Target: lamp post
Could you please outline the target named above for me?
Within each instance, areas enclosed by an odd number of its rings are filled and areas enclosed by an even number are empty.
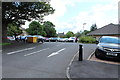
[[[83,33],[84,31],[84,25],[86,25],[86,23],[83,23]]]
[[[83,23],[83,35],[85,35],[84,32],[84,25],[86,25],[86,23]]]

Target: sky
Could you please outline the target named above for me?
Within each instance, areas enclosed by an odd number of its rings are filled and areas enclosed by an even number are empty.
[[[96,23],[97,27],[100,28],[106,25],[111,23],[116,24],[118,24],[118,3],[120,0],[51,0],[50,5],[51,3],[51,5],[55,10],[54,14],[44,17],[45,22],[46,21],[50,21],[57,27],[55,27],[57,31],[57,33],[61,33],[63,32],[65,33],[69,31],[74,31],[72,32],[76,33],[80,31],[83,31],[83,26],[84,26],[84,30],[90,30],[91,25]],[[25,23],[27,24],[22,27],[27,28],[29,23],[27,22]],[[82,24],[86,23],[85,25]]]

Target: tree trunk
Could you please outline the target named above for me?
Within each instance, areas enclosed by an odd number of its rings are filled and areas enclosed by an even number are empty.
[[[2,43],[2,25],[0,23],[0,43]]]
[[[4,23],[2,25],[2,42],[8,42],[7,37],[7,25],[8,24]]]
[[[18,35],[14,34],[15,40],[16,41],[18,42],[19,41],[17,36]]]
[[[1,8],[2,3],[0,1],[0,43],[2,43],[2,6]]]
[[[2,22],[0,21],[0,43],[2,43]],[[0,19],[1,20],[1,19]]]

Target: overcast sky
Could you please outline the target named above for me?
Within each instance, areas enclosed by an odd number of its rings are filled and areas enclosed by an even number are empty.
[[[87,23],[86,24],[85,26],[84,24],[85,30],[90,30],[91,25],[95,23],[96,23],[98,28],[102,27],[110,23],[112,23],[117,24],[118,22],[118,1],[120,0],[51,0],[51,3],[50,1],[51,6],[55,9],[55,13],[51,15],[44,17],[45,19],[45,21],[50,21],[54,23],[52,24],[55,24],[57,32],[65,32],[65,33],[69,31],[73,31],[75,33],[81,30],[83,30],[83,23]],[[23,27],[28,27],[28,23],[25,23],[27,24]]]

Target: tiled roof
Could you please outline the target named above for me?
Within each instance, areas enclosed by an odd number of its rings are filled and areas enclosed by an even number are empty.
[[[86,35],[120,35],[120,25],[116,24],[111,24],[113,23],[109,24],[103,27],[89,33]]]
[[[58,33],[58,36],[64,36],[64,32],[62,33]]]

